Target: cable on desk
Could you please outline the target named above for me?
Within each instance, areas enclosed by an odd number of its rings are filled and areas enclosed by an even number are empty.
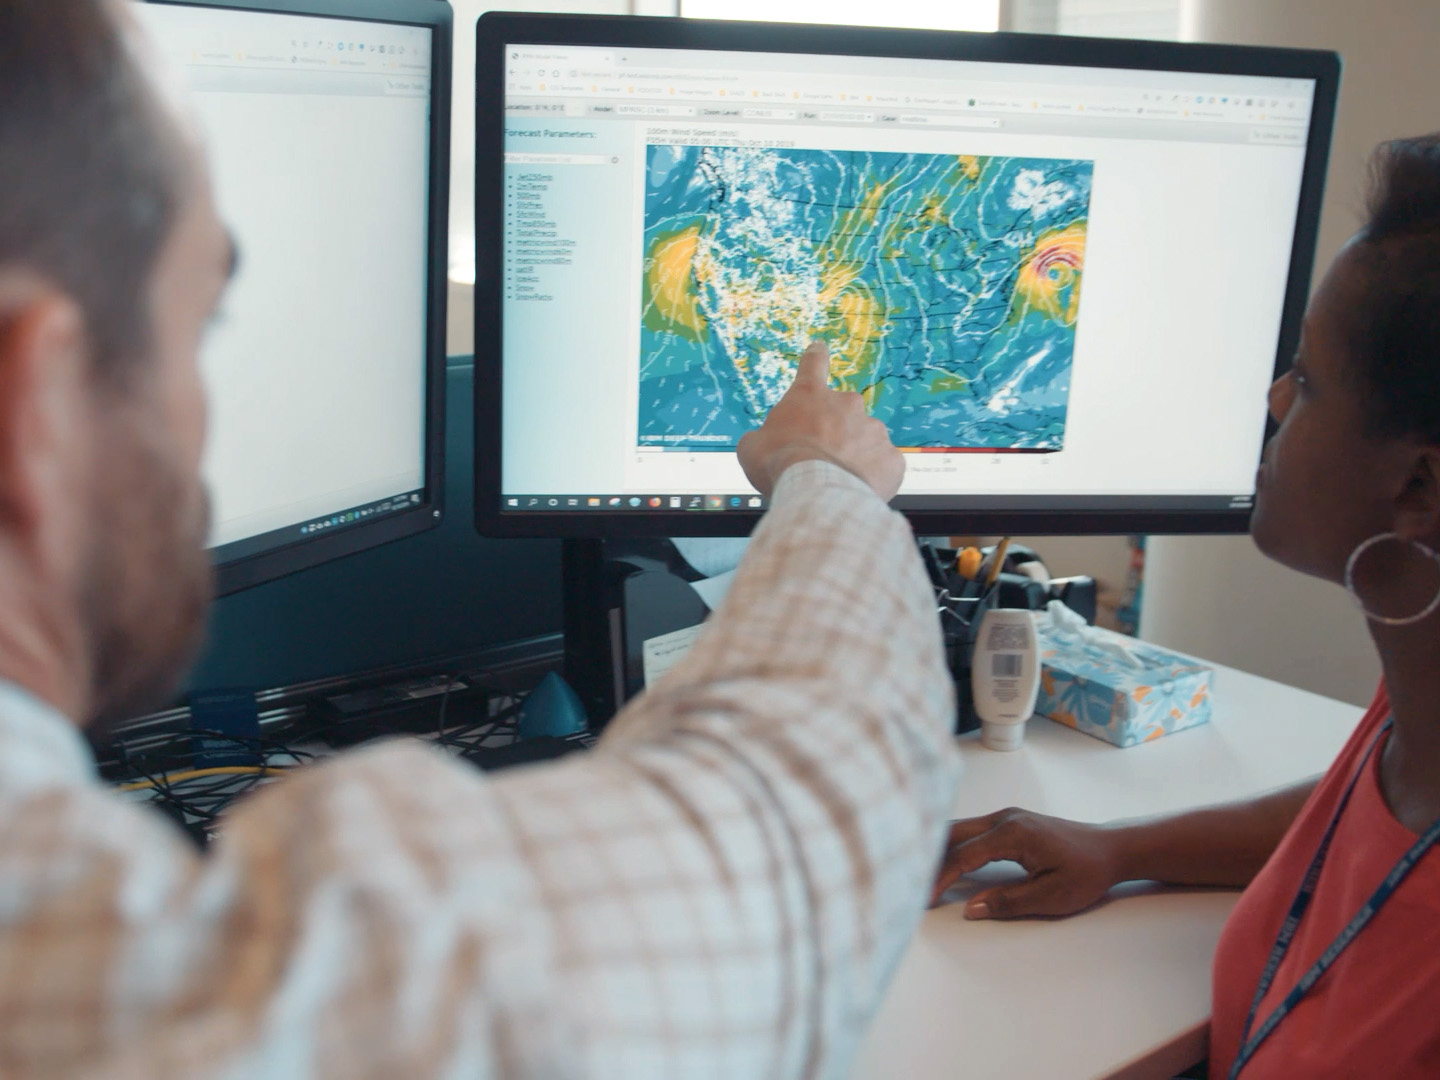
[[[295,746],[315,739],[332,743],[332,736],[344,732],[351,719],[327,719],[315,721],[287,731],[285,740],[196,728],[155,739],[139,739],[144,749],[137,749],[122,739],[114,744],[118,770],[132,779],[115,785],[118,790],[144,797],[175,821],[203,849],[234,802],[269,780],[324,755]],[[515,734],[522,702],[519,696],[506,694],[490,697],[487,714],[447,729],[451,696],[461,681],[460,675],[449,674],[432,733],[419,737],[447,751],[467,756],[493,743],[497,737]],[[197,736],[211,742],[229,743],[253,752],[255,763],[196,768],[192,765]],[[358,718],[386,733],[415,738],[415,730],[392,729],[369,718]]]
[[[446,684],[441,699],[439,703],[435,735],[437,740],[442,740],[444,736],[447,711],[452,692],[456,684],[457,676],[452,673],[446,673]]]
[[[186,770],[119,785],[119,791],[133,791],[167,787],[181,782],[214,776],[259,776],[278,775],[296,766],[225,766],[211,768]]]
[[[503,731],[516,727],[521,706],[519,700],[512,700],[511,704],[500,709],[483,719],[438,732],[433,744],[439,747],[463,752],[474,748]]]

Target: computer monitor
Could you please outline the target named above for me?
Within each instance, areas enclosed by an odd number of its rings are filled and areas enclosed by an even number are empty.
[[[426,0],[212,0],[200,3],[154,0],[137,8],[152,37],[185,77],[205,141],[220,212],[238,243],[239,270],[201,355],[211,414],[203,469],[213,500],[212,548],[220,592],[230,592],[433,527],[442,513],[451,21],[450,5]]]
[[[896,504],[922,533],[1222,532],[1246,528],[1267,424],[1266,389],[1294,351],[1310,275],[1339,75],[1338,57],[1322,52],[1065,38],[585,17],[486,16],[479,21],[477,91],[477,526],[487,534],[592,537],[744,534],[765,508],[734,457],[739,436],[759,424],[792,378],[795,357],[813,336],[829,340],[834,385],[857,391],[911,456]]]

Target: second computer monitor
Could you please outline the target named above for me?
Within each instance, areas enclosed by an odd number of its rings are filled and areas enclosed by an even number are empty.
[[[576,18],[483,17],[480,24],[477,345],[478,517],[483,531],[548,535],[719,534],[748,530],[765,503],[745,479],[734,450],[789,386],[797,355],[813,337],[829,342],[833,385],[858,392],[910,458],[897,506],[927,531],[1212,531],[1244,528],[1267,424],[1266,389],[1293,349],[1309,276],[1339,66],[1333,54],[1037,38]]]
[[[238,272],[201,352],[211,417],[204,466],[214,509],[210,545],[222,591],[229,592],[432,527],[442,514],[450,9],[427,0],[153,0],[137,9],[154,42],[184,80],[206,153],[218,208],[238,247]]]

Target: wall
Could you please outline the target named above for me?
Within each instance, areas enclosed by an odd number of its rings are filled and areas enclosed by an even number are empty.
[[[1052,576],[1059,577],[1086,575],[1094,577],[1101,588],[1102,598],[1118,598],[1124,587],[1130,560],[1130,550],[1127,536],[1104,535],[1068,537],[1016,537],[1015,542],[1031,547],[1041,556]]]
[[[1379,669],[1364,622],[1338,587],[1300,577],[1263,559],[1246,538],[1156,538],[1149,548],[1142,636],[1305,688],[1358,703],[1370,700]],[[1440,129],[1440,65],[1435,62],[1440,37],[1440,5],[1433,0],[1392,0],[1371,4],[1348,0],[1187,0],[1182,11],[1182,35],[1188,40],[1330,48],[1342,52],[1345,68],[1316,266],[1318,277],[1359,222],[1366,154],[1382,139]]]
[[[1160,40],[1176,40],[1179,33],[1182,0],[1001,0],[1000,29],[1017,32]]]

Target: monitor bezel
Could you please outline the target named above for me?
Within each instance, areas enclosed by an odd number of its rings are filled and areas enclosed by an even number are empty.
[[[371,522],[357,522],[331,533],[317,534],[259,552],[223,561],[214,560],[217,595],[227,595],[438,527],[444,512],[445,383],[448,287],[448,250],[453,31],[452,6],[435,0],[144,0],[152,4],[332,18],[423,27],[432,31],[431,121],[426,315],[425,376],[424,492],[418,504]]]
[[[980,61],[1313,79],[1315,92],[1274,369],[1275,378],[1286,372],[1296,349],[1311,280],[1340,76],[1340,58],[1335,52],[1263,47],[1101,39],[1006,33],[945,32],[617,16],[525,15],[486,13],[478,19],[476,100],[475,513],[477,531],[488,536],[615,539],[648,536],[746,536],[762,516],[762,511],[609,513],[605,510],[526,512],[502,511],[503,393],[503,112],[505,46],[516,44],[735,51]],[[1248,531],[1251,509],[1127,510],[903,510],[920,535],[1000,534],[1237,533]]]

